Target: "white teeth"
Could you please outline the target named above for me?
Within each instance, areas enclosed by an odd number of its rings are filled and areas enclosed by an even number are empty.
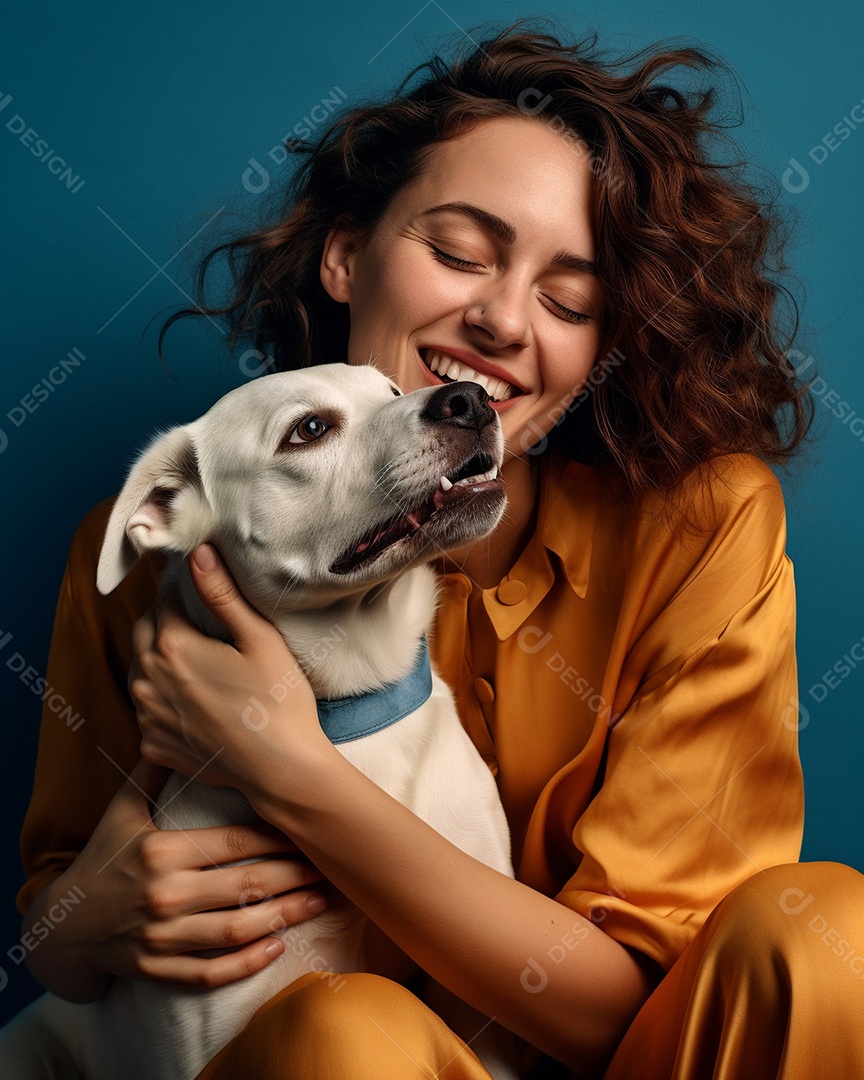
[[[457,481],[454,486],[458,486],[474,484],[496,479],[498,474],[498,466],[493,466],[490,470],[483,474],[470,477]],[[445,490],[449,490],[447,487]]]
[[[442,490],[446,492],[450,490],[454,486],[445,475],[440,478],[440,486]]]
[[[491,384],[496,381],[483,374],[476,374],[473,380],[474,381],[483,387],[490,396],[494,396]]]
[[[513,385],[502,379],[498,379],[475,371],[463,362],[458,362],[445,354],[435,351],[426,351],[425,362],[431,371],[457,381],[462,380],[475,382],[482,386],[491,397],[498,401],[508,400],[515,392]]]

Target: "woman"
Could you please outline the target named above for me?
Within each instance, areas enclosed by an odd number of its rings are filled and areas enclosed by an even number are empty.
[[[510,824],[519,881],[504,878],[458,851],[355,771],[323,737],[308,684],[299,681],[274,722],[255,736],[236,722],[250,696],[280,681],[293,661],[277,632],[239,598],[216,553],[206,545],[191,557],[196,587],[236,640],[234,649],[200,636],[168,604],[151,616],[160,563],[146,559],[107,601],[94,596],[95,564],[108,508],[94,510],[76,535],[59,608],[48,677],[89,721],[74,734],[46,715],[23,846],[29,879],[18,900],[31,925],[76,884],[89,899],[30,956],[31,969],[49,988],[80,1002],[99,997],[114,974],[218,986],[261,968],[283,948],[269,931],[321,911],[329,883],[349,896],[432,976],[524,1040],[523,1075],[552,1076],[559,1060],[577,1076],[694,1078],[852,1075],[855,1025],[864,997],[853,954],[864,938],[861,875],[837,864],[798,865],[803,802],[795,723],[794,595],[780,486],[760,459],[784,462],[806,434],[809,406],[776,338],[773,286],[765,274],[771,226],[735,173],[705,159],[711,98],[657,86],[656,77],[677,66],[710,66],[694,50],[643,55],[619,71],[590,52],[515,26],[484,42],[466,60],[425,65],[427,79],[385,104],[349,111],[306,152],[280,223],[227,247],[237,270],[236,297],[216,313],[282,368],[337,359],[378,365],[407,391],[458,376],[486,383],[506,431],[508,516],[491,540],[441,560],[442,601],[432,647],[471,736],[496,774]],[[338,993],[313,972],[276,997],[202,1073],[207,1077],[487,1076],[474,1055],[409,989],[373,976],[349,976]],[[156,833],[147,807],[166,767],[242,790],[272,828]],[[243,856],[271,860],[202,878],[200,868]],[[231,943],[244,948],[207,960],[195,951]],[[84,802],[74,795],[84,774],[92,792]],[[237,908],[239,896],[274,898]]]

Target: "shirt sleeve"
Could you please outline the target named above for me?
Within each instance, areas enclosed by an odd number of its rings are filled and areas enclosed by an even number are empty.
[[[651,610],[653,595],[664,590],[672,595],[646,625],[639,626],[620,677],[620,718],[609,731],[605,749],[605,770],[594,797],[572,828],[572,842],[582,859],[557,899],[603,928],[611,937],[648,955],[668,970],[720,900],[740,882],[772,865],[798,861],[803,827],[803,784],[797,748],[798,717],[793,566],[785,552],[785,512],[779,483],[763,465],[756,482],[724,483],[717,503],[718,525],[709,538],[644,549],[645,610]],[[679,572],[686,549],[688,571]]]
[[[158,560],[144,559],[109,597],[100,596],[96,588],[96,567],[112,502],[101,503],[84,518],[75,535],[60,590],[45,680],[71,706],[61,716],[45,705],[42,713],[33,791],[19,842],[26,881],[16,898],[19,911],[24,914],[36,895],[52,880],[65,871],[85,845],[107,806],[139,758],[140,736],[126,683],[131,660],[131,628],[156,598],[160,568]]]

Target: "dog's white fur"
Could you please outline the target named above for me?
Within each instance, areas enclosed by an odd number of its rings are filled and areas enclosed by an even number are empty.
[[[156,549],[170,552],[168,573],[177,582],[189,616],[208,634],[225,638],[225,630],[207,611],[192,585],[183,557],[204,540],[214,541],[247,599],[277,626],[321,699],[365,693],[403,678],[411,668],[435,609],[435,579],[426,559],[489,532],[502,516],[504,499],[500,489],[464,493],[414,533],[354,570],[339,573],[331,569],[367,530],[428,500],[441,480],[481,450],[500,465],[503,444],[497,417],[481,428],[431,421],[426,408],[439,387],[398,397],[398,388],[375,368],[336,364],[266,377],[231,392],[196,422],[160,435],[135,463],[111,514],[98,569],[98,587],[104,594],[120,583],[143,552]],[[405,979],[414,965],[347,902],[299,926],[279,930],[285,953],[258,974],[218,989],[187,989],[162,982],[115,980],[103,1000],[81,1006],[46,993],[0,1034],[3,1075],[13,1080],[81,1076],[94,1080],[191,1080],[271,996],[309,970],[337,973],[364,970]],[[386,729],[339,746],[343,754],[373,780],[459,847],[511,877],[508,827],[493,778],[460,725],[450,690],[433,671],[433,695],[422,708]],[[258,821],[239,792],[197,785],[173,773],[160,797],[155,823],[166,829]],[[517,1075],[499,1041],[471,1043],[497,1078]],[[304,443],[297,434],[297,424],[312,415],[331,425],[324,436]],[[267,721],[266,690],[246,718],[251,731]],[[460,1033],[469,1041],[485,1021],[474,1013],[475,1024]],[[458,1027],[458,1009],[445,1018]]]

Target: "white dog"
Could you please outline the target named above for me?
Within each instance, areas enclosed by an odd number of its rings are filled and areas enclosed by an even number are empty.
[[[512,877],[508,828],[493,777],[461,727],[449,688],[430,670],[424,636],[434,614],[436,584],[428,559],[490,532],[503,514],[505,497],[497,476],[503,450],[500,424],[481,386],[460,382],[404,395],[376,368],[335,364],[262,378],[225,395],[203,418],[160,435],[134,464],[109,520],[98,569],[98,590],[110,593],[148,549],[169,552],[168,567],[191,619],[209,635],[225,638],[225,631],[204,606],[191,583],[184,556],[204,540],[214,542],[247,599],[280,630],[312,684],[323,728],[352,763],[465,852]],[[279,929],[286,951],[261,972],[219,989],[188,989],[162,982],[115,979],[104,998],[92,1004],[73,1004],[46,993],[0,1034],[0,1067],[7,1080],[83,1077],[87,1080],[191,1080],[269,998],[309,970],[338,973],[363,970],[405,979],[415,966],[347,902],[295,927]],[[198,785],[172,773],[153,820],[163,829],[249,823],[258,818],[239,792]],[[471,1043],[495,1077],[517,1076],[500,1039]],[[242,717],[252,732],[268,721],[266,688]],[[459,1032],[469,1041],[484,1022]],[[458,1029],[458,1011],[445,1016]]]

